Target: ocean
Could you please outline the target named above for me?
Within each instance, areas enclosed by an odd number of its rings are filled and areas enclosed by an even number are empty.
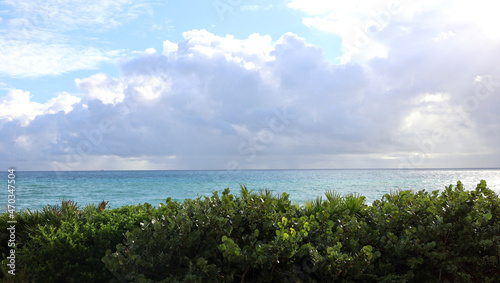
[[[324,194],[328,190],[333,190],[342,194],[357,193],[365,196],[368,205],[385,194],[399,190],[441,190],[451,184],[455,185],[458,180],[462,181],[467,189],[473,189],[482,179],[486,180],[488,187],[500,194],[500,169],[424,169],[408,170],[386,169],[342,170],[253,170],[231,171],[105,171],[29,172],[17,171],[9,178],[15,180],[15,204],[16,212],[28,208],[32,210],[40,209],[47,205],[60,205],[61,200],[74,200],[81,206],[91,203],[98,204],[101,200],[109,201],[109,207],[114,208],[126,205],[146,203],[156,206],[169,197],[178,201],[199,196],[211,196],[214,191],[222,192],[226,188],[230,188],[233,194],[239,194],[241,184],[247,185],[248,189],[256,191],[268,189],[276,193],[288,192],[291,202],[303,204],[305,200],[313,199]],[[8,202],[8,172],[6,171],[0,176],[5,188],[1,190],[0,199],[2,211],[6,210]]]

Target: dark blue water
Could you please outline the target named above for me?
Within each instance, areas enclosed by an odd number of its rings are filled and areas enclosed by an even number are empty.
[[[251,190],[269,189],[275,192],[288,192],[292,201],[301,204],[306,200],[316,198],[328,190],[334,190],[342,194],[357,193],[366,196],[368,204],[388,193],[399,189],[428,190],[443,189],[446,185],[455,184],[460,179],[470,190],[483,178],[493,190],[500,193],[500,169],[443,169],[437,170],[424,169],[420,170],[260,170],[238,171],[116,171],[16,172],[16,210],[28,208],[39,209],[48,204],[60,204],[60,200],[73,200],[82,206],[89,203],[98,203],[102,200],[108,201],[111,208],[147,202],[156,206],[168,197],[178,200],[200,196],[210,196],[216,190],[220,192],[229,187],[233,193],[239,194],[240,184],[244,184]],[[6,170],[1,177],[4,188],[0,193],[0,204],[3,210],[7,207],[7,184],[8,174]]]

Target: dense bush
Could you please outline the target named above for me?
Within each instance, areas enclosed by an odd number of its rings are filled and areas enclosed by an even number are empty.
[[[17,280],[38,282],[72,282],[77,281],[100,282],[113,280],[139,282],[402,282],[498,282],[500,278],[500,199],[482,180],[474,190],[466,191],[460,182],[441,191],[402,191],[386,195],[369,206],[365,204],[363,195],[342,196],[331,191],[325,193],[326,199],[319,197],[301,206],[291,203],[286,193],[274,195],[269,191],[253,192],[242,186],[240,196],[233,196],[227,188],[220,196],[216,191],[211,197],[200,197],[180,203],[168,199],[156,209],[148,204],[105,210],[90,206],[80,210],[73,202],[63,202],[61,207],[50,207],[38,212],[17,213],[18,261]],[[5,237],[7,213],[0,215],[1,236]],[[8,253],[2,237],[1,254]],[[2,277],[6,277],[5,260],[2,264]]]
[[[420,282],[434,280],[455,282],[492,282],[500,279],[500,204],[498,196],[492,191],[486,187],[486,182],[482,180],[475,190],[466,191],[460,181],[454,189],[451,185],[441,192],[435,191],[430,193],[423,191],[414,193],[407,191],[385,196],[379,201],[375,201],[369,211],[370,228],[364,241],[370,244],[382,254],[374,264],[376,273],[383,275],[396,274],[405,280]]]
[[[148,204],[132,206],[126,206],[108,211],[102,206],[89,205],[80,210],[76,203],[69,201],[63,201],[61,206],[48,206],[41,211],[30,212],[29,210],[16,214],[16,240],[18,244],[16,248],[16,272],[21,282],[31,281],[38,282],[80,282],[84,281],[97,282],[111,278],[111,273],[106,269],[101,260],[107,249],[111,248],[122,242],[124,233],[137,227],[139,222],[149,220],[157,211]],[[5,236],[4,231],[8,218],[6,213],[1,215],[2,241]],[[2,244],[2,254],[7,255],[7,245]],[[2,263],[3,277],[6,273],[6,264]]]

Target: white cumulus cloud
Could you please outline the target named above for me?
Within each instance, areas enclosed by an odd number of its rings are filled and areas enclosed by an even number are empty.
[[[60,94],[56,97],[43,104],[31,101],[30,92],[15,89],[8,92],[6,96],[1,99],[0,104],[0,124],[3,124],[7,122],[16,121],[20,122],[21,126],[26,126],[39,115],[52,114],[62,111],[65,113],[71,112],[73,104],[80,102],[80,98],[66,93]]]
[[[444,25],[442,11],[428,13],[415,12],[411,17],[415,23],[395,21],[386,27],[377,39],[385,48],[386,54],[338,65],[325,61],[321,48],[292,33],[273,39],[266,35],[255,34],[243,39],[213,34],[205,30],[186,31],[179,42],[163,41],[163,51],[143,53],[122,65],[119,77],[101,73],[74,80],[81,92],[77,94],[64,94],[44,104],[31,102],[28,92],[13,89],[0,103],[1,162],[21,162],[20,166],[46,166],[61,170],[84,169],[185,169],[390,167],[406,166],[425,167],[452,162],[454,167],[486,167],[498,166],[500,135],[498,108],[500,104],[500,72],[496,66],[499,43],[475,25],[464,27]],[[442,40],[435,40],[443,32],[450,35],[454,34]],[[8,152],[9,144],[17,145]]]

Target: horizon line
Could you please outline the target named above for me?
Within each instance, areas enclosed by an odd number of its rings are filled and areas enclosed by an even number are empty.
[[[309,168],[287,169],[277,168],[279,169],[240,169],[236,170],[220,169],[105,169],[71,170],[19,170],[14,166],[7,169],[15,169],[15,171],[24,172],[110,172],[143,171],[148,172],[156,171],[160,172],[173,171],[225,171],[229,172],[246,171],[310,171],[347,170],[400,170],[404,171],[421,170],[500,170],[500,167],[442,167],[408,168]]]

